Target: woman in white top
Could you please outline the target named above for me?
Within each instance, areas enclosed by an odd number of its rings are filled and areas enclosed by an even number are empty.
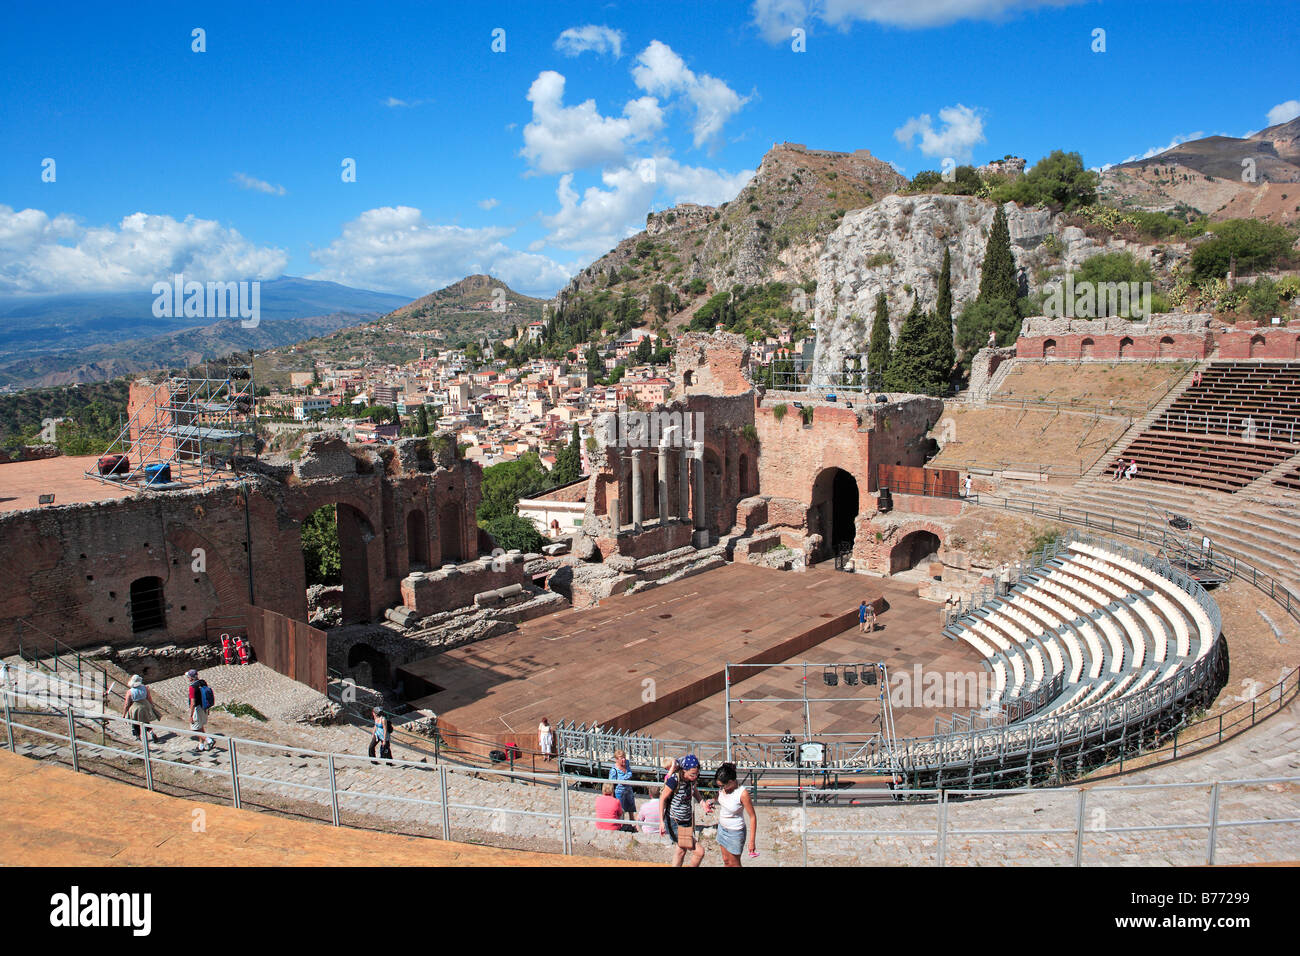
[[[545,759],[551,759],[554,755],[554,743],[555,741],[553,729],[549,723],[548,718],[543,717],[538,727],[538,750]]]
[[[714,777],[719,789],[718,798],[719,817],[718,822],[717,839],[726,867],[741,867],[740,855],[746,847],[751,857],[756,856],[755,843],[757,824],[756,813],[748,790],[738,785],[736,766],[732,763],[722,763]]]

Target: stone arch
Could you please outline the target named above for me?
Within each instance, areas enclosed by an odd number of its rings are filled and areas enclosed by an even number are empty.
[[[300,520],[304,523],[309,516],[325,508],[333,507],[337,532],[340,560],[340,582],[343,590],[342,607],[342,622],[346,624],[370,621],[372,614],[370,587],[370,544],[375,538],[374,528],[365,512],[347,501],[338,501],[320,503]],[[305,551],[302,555],[303,563],[303,581],[307,579]]]
[[[203,549],[206,568],[206,579],[216,593],[216,607],[231,608],[248,603],[247,582],[235,578],[228,566],[224,554],[205,538],[189,528],[175,528],[168,534],[168,540],[179,553],[178,558],[187,565],[192,565],[194,548]]]
[[[703,465],[704,469],[704,501],[706,516],[706,525],[711,532],[722,534],[728,530],[729,525],[724,525],[723,518],[726,510],[723,498],[725,486],[725,477],[724,456],[714,449],[706,445],[704,449]]]
[[[693,383],[693,370],[685,370],[683,373],[683,386],[688,389]]]
[[[422,509],[413,509],[408,513],[406,521],[406,531],[408,567],[413,568],[419,566],[428,567],[429,559],[429,541],[427,517]]]
[[[349,672],[353,672],[357,668],[363,664],[369,665],[370,673],[370,681],[372,686],[377,684],[390,685],[392,680],[393,671],[388,657],[366,642],[358,642],[351,647],[348,652],[347,665]]]
[[[860,508],[860,490],[856,477],[845,469],[832,466],[823,469],[817,476],[813,484],[809,517],[809,531],[823,535],[823,555],[834,555],[839,547],[847,544],[851,549],[856,537],[856,523]]]
[[[447,498],[438,507],[438,537],[440,549],[440,564],[457,563],[467,559],[463,543],[463,529],[464,517],[462,503],[456,498]]]
[[[914,568],[928,557],[936,553],[942,545],[942,529],[928,524],[907,531],[891,546],[889,556],[889,573],[893,574]]]
[[[1095,341],[1090,337],[1085,337],[1080,344],[1080,358],[1092,358],[1095,350]]]
[[[134,579],[129,586],[129,614],[132,632],[139,633],[166,628],[165,597],[162,578],[155,576],[148,576]]]
[[[1265,352],[1266,344],[1265,336],[1259,333],[1257,333],[1251,336],[1249,346],[1249,357],[1254,358],[1262,356]]]
[[[1134,345],[1134,340],[1130,337],[1126,336],[1120,339],[1119,348],[1119,356],[1121,359],[1131,357]]]
[[[1161,357],[1169,357],[1173,355],[1175,344],[1171,336],[1166,335],[1161,337],[1158,344],[1158,355]]]
[[[1057,341],[1049,338],[1044,341],[1043,346],[1043,358],[1047,359],[1055,357],[1057,349]]]

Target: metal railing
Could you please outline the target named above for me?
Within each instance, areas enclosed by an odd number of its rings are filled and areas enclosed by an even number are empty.
[[[235,808],[264,809],[259,802],[267,792],[282,797],[285,789],[311,805],[313,814],[327,813],[331,825],[438,833],[439,838],[478,837],[485,829],[464,821],[467,815],[482,814],[533,822],[526,838],[554,838],[561,853],[574,854],[577,826],[655,833],[656,824],[576,812],[572,799],[589,788],[610,782],[607,777],[564,773],[548,775],[397,760],[375,761],[365,755],[321,751],[212,733],[217,743],[212,764],[184,760],[153,745],[140,723],[117,716],[81,713],[71,706],[51,707],[49,702],[8,684],[0,688],[7,748],[18,753],[16,733],[48,742],[57,761],[70,765],[74,772],[107,773],[153,791],[180,791],[229,801]],[[854,791],[858,798],[875,794],[883,800],[870,811],[883,814],[931,800],[937,811],[935,828],[808,827],[810,811],[835,813],[839,819],[863,806],[838,803],[844,791],[836,786],[799,785],[797,819],[801,863],[846,861],[844,852],[821,855],[816,846],[821,837],[846,836],[935,841],[937,865],[946,864],[949,840],[974,836],[1071,836],[1075,866],[1083,862],[1083,845],[1094,835],[1206,830],[1206,863],[1215,864],[1219,833],[1230,828],[1294,826],[1300,817],[1229,820],[1222,811],[1222,793],[1226,788],[1296,784],[1297,776],[1197,782],[1061,788],[1023,788],[998,792],[996,798],[1030,792],[1041,798],[1070,794],[1074,800],[1073,827],[1008,826],[954,827],[949,815],[953,797],[989,797],[989,792],[970,788],[924,788]],[[1173,801],[1165,796],[1198,787],[1211,789],[1206,821],[1098,827],[1085,826],[1087,801],[1105,792],[1151,791],[1157,795],[1142,811],[1151,814],[1168,813]],[[548,810],[474,802],[453,788],[477,780],[522,783],[554,792],[556,807]],[[374,776],[409,773],[392,792],[339,784],[340,771],[355,767]],[[384,826],[379,806],[403,810],[408,826]],[[656,791],[662,782],[657,773],[654,779],[617,781],[635,791]],[[154,722],[151,730],[184,738],[195,732]],[[1003,863],[1002,841],[985,849],[988,857],[974,862]],[[281,799],[265,809],[303,815]],[[74,698],[75,682],[66,681],[64,699]],[[259,756],[275,766],[248,769]],[[85,731],[88,724],[98,729],[99,741]],[[423,797],[411,780],[432,792]],[[967,804],[978,809],[983,799]],[[1167,849],[1153,847],[1163,858]]]

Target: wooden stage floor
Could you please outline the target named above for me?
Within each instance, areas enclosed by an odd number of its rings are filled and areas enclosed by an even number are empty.
[[[438,713],[440,720],[462,733],[487,736],[514,735],[521,749],[535,748],[535,730],[541,718],[603,724],[640,706],[651,693],[659,700],[687,693],[675,714],[649,724],[649,731],[662,736],[720,739],[724,736],[721,697],[711,691],[690,696],[688,685],[721,670],[725,662],[786,660],[790,655],[763,656],[795,636],[820,627],[819,643],[798,653],[795,660],[884,660],[890,666],[981,670],[975,653],[940,636],[939,607],[916,597],[916,585],[814,567],[805,573],[789,573],[736,563],[634,595],[615,596],[590,609],[565,611],[523,624],[518,631],[452,650],[402,667],[443,689],[411,704]],[[881,629],[870,642],[847,618],[862,600],[879,598],[883,592],[891,606],[877,620]],[[857,704],[825,705],[815,715],[858,730],[864,726]],[[768,671],[739,686],[737,693],[761,692],[767,683],[785,681],[784,696],[794,696],[789,671]],[[932,730],[933,713],[917,713],[907,725]],[[789,722],[799,715],[787,704],[767,722]]]

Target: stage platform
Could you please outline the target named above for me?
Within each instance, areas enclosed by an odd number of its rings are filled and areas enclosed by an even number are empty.
[[[608,598],[597,608],[567,611],[523,624],[520,630],[405,665],[400,669],[441,688],[411,705],[436,712],[446,730],[503,743],[513,742],[526,751],[536,748],[536,728],[542,717],[637,730],[668,728],[673,715],[687,715],[680,728],[697,727],[696,737],[721,740],[723,736],[722,705],[711,700],[723,690],[723,664],[749,661],[820,660],[833,647],[836,660],[884,659],[887,663],[942,660],[968,670],[981,667],[974,653],[939,636],[939,608],[916,597],[916,586],[819,567],[800,574],[734,564],[637,594]],[[878,616],[882,629],[869,644],[857,631],[857,606],[863,598],[879,605],[885,594],[890,608]],[[761,674],[740,688],[760,687]]]
[[[0,512],[38,508],[40,494],[55,494],[55,505],[93,502],[132,496],[135,489],[86,477],[85,472],[96,467],[98,456],[58,457],[16,462],[0,465]]]

